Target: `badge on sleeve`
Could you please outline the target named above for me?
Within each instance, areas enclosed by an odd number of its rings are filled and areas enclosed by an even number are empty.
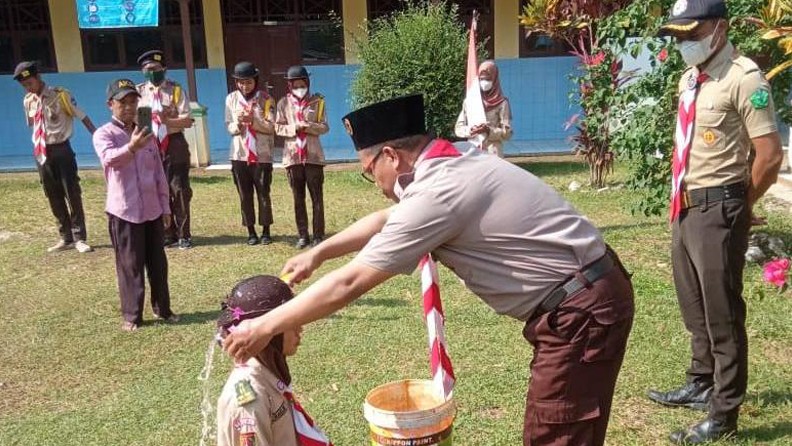
[[[750,100],[753,107],[758,110],[767,108],[769,104],[769,92],[764,89],[758,89],[751,95]]]
[[[708,129],[703,133],[703,138],[704,142],[708,145],[712,145],[715,141],[716,137],[714,132],[712,130]]]
[[[237,403],[242,406],[256,400],[256,395],[248,379],[244,379],[239,381],[235,384],[235,390]]]
[[[250,432],[248,433],[244,433],[240,434],[240,440],[239,442],[240,446],[256,446],[256,436],[254,432]]]

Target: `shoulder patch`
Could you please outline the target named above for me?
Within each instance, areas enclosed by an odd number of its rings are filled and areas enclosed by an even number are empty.
[[[753,107],[758,110],[767,108],[769,103],[769,91],[763,88],[759,88],[751,95],[750,100]]]

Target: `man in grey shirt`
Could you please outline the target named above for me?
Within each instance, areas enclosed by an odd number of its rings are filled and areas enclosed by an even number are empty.
[[[397,205],[367,216],[309,251],[289,259],[283,271],[295,283],[305,279],[326,260],[359,251],[354,260],[317,281],[289,303],[251,322],[246,328],[231,335],[223,345],[237,360],[244,360],[280,332],[328,316],[394,275],[412,273],[422,256],[430,252],[464,281],[467,287],[498,312],[526,322],[524,337],[535,346],[524,426],[524,445],[603,445],[615,383],[621,365],[634,313],[632,284],[615,254],[607,248],[597,229],[555,191],[532,174],[501,159],[473,151],[461,155],[447,140],[435,139],[426,132],[422,96],[398,98],[368,106],[347,115],[343,123],[354,141],[365,177],[376,184]]]

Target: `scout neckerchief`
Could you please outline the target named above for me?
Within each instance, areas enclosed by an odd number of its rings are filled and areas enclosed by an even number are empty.
[[[44,119],[44,100],[43,96],[44,90],[41,95],[34,95],[36,101],[35,106],[35,111],[33,121],[33,129],[32,142],[34,146],[34,156],[39,164],[43,166],[47,159],[46,140],[46,133]]]
[[[243,143],[247,152],[247,164],[250,165],[258,162],[258,158],[256,150],[257,138],[253,125],[253,117],[249,123],[244,124],[245,130],[245,134],[243,138]],[[253,114],[255,106],[259,103],[260,91],[257,90],[251,101],[246,100],[243,94],[239,91],[239,100],[247,114]]]
[[[287,95],[291,104],[295,111],[295,117],[298,122],[305,122],[305,116],[308,105],[308,100],[309,94],[307,93],[302,99],[298,99],[291,91]],[[305,164],[307,161],[307,133],[304,129],[302,130],[296,131],[296,137],[297,153],[300,163]]]
[[[425,254],[420,262],[421,279],[424,313],[427,329],[430,353],[430,361],[432,377],[436,392],[447,401],[452,395],[455,379],[453,368],[447,350],[444,327],[444,316],[439,287],[437,268],[431,254]],[[458,157],[462,155],[450,142],[443,140],[436,140],[423,155],[418,158],[417,166],[422,160],[446,157]]]
[[[683,182],[686,172],[686,168],[694,134],[697,92],[701,84],[710,77],[705,73],[696,74],[698,69],[694,68],[688,77],[687,88],[680,94],[676,127],[674,138],[674,151],[672,161],[672,185],[670,209],[670,221],[673,222],[678,217],[682,207],[682,196]]]
[[[162,121],[161,115],[164,109],[162,102],[162,95],[160,87],[156,87],[154,90],[151,106],[152,114],[152,131],[156,138],[157,145],[163,154],[167,151],[169,143],[169,137],[166,126]]]
[[[287,385],[281,381],[278,381],[278,388],[286,400],[289,401],[293,408],[293,418],[299,446],[333,446],[332,442],[329,440],[324,432],[316,426],[313,420],[294,397],[291,385]]]

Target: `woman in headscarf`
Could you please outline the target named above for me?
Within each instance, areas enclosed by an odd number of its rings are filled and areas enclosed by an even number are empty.
[[[230,153],[233,178],[239,195],[242,214],[242,224],[247,228],[248,234],[247,245],[261,244],[267,245],[272,242],[270,228],[273,222],[273,216],[270,195],[273,167],[271,154],[274,143],[275,125],[274,101],[266,92],[258,88],[259,71],[252,63],[244,61],[237,63],[232,74],[237,90],[228,94],[225,104],[225,119],[227,130],[232,135]],[[255,225],[254,192],[257,197],[259,210],[258,215],[258,222],[262,227],[261,238],[257,235]]]
[[[457,137],[470,139],[479,134],[485,135],[481,150],[503,157],[503,141],[510,139],[512,135],[511,119],[511,112],[508,99],[503,95],[499,79],[498,69],[493,60],[488,60],[479,65],[478,73],[481,92],[487,123],[472,126],[468,124],[467,112],[464,104],[455,126],[455,133]]]
[[[286,357],[295,354],[300,343],[302,327],[275,336],[266,347],[243,364],[235,364],[218,400],[217,413],[217,446],[273,446],[332,445],[321,430],[315,427],[312,420],[295,400],[291,386],[291,377]],[[294,293],[285,282],[273,276],[255,276],[239,282],[222,305],[222,310],[217,322],[219,338],[223,338],[235,330],[245,330],[247,320],[263,315],[291,299]]]

